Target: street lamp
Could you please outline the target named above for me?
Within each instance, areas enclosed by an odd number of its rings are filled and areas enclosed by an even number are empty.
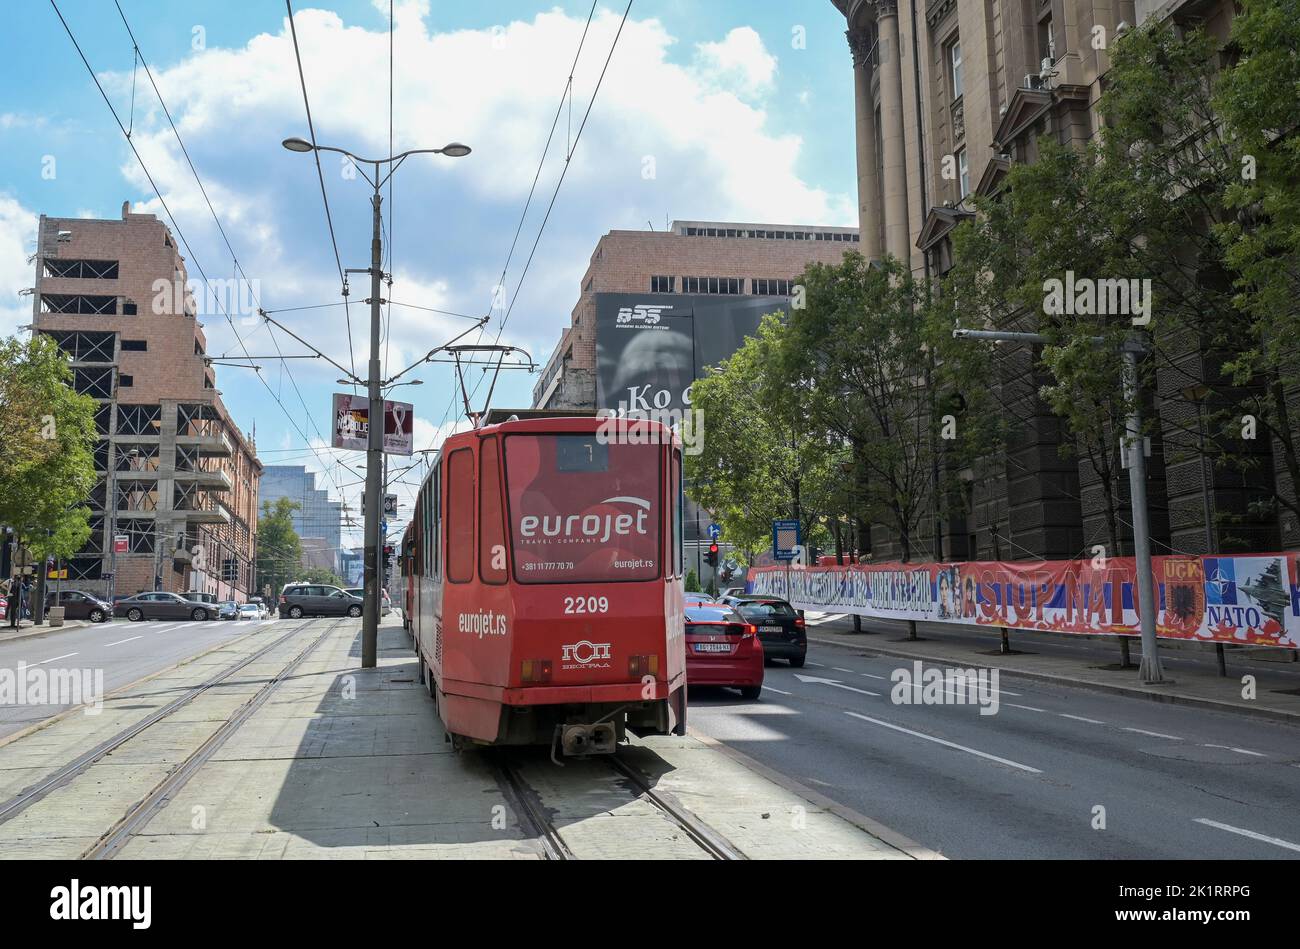
[[[414,154],[440,154],[455,158],[463,157],[471,153],[471,148],[455,141],[437,149],[414,149],[381,159],[366,159],[340,148],[310,142],[299,137],[283,139],[283,148],[298,153],[329,151],[345,155],[372,186],[372,235],[370,268],[354,272],[368,272],[371,278],[370,306],[371,310],[369,371],[366,382],[368,391],[368,439],[365,496],[364,586],[365,590],[362,631],[362,668],[374,668],[377,663],[377,633],[380,605],[380,546],[381,494],[385,491],[383,457],[384,405],[380,374],[381,281],[385,275],[382,268],[382,187],[407,157]],[[380,178],[381,166],[387,166],[387,174]],[[362,167],[373,166],[373,177]]]

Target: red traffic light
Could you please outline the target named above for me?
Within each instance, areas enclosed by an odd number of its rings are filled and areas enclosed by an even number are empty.
[[[709,554],[717,554],[719,551],[719,547],[716,543],[712,543],[709,548]]]

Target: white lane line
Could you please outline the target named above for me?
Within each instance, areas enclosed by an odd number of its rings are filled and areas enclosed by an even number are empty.
[[[1122,730],[1154,737],[1172,740],[1185,740],[1180,737],[1132,727],[1124,727]]]
[[[1265,754],[1249,750],[1230,746],[1214,744],[1205,744],[1204,747],[1214,748],[1218,749],[1229,750],[1234,752],[1257,757],[1268,757]]]
[[[1196,818],[1194,822],[1244,836],[1256,840],[1294,851],[1300,852],[1300,844],[1293,843],[1279,838],[1272,837],[1252,831],[1204,818]]]
[[[267,619],[269,620],[262,621],[259,625],[263,626],[275,623],[278,620],[274,619]]]
[[[874,697],[880,697],[880,693],[873,692],[846,685],[836,680],[825,678],[810,676],[806,676],[796,673],[794,677],[805,683],[811,682],[828,685],[845,690]]]
[[[854,674],[855,670],[839,667],[831,667],[833,671],[839,671],[845,673]]]
[[[862,676],[879,680],[884,681],[890,681],[887,676],[882,676],[870,673],[863,672],[858,674]]]
[[[77,651],[72,653],[65,654],[40,661],[34,664],[43,664],[56,661],[60,659],[71,657],[79,654]]]
[[[1105,722],[1084,717],[1063,713],[1057,713],[1062,717],[1087,723],[1102,725],[1106,724]]]
[[[825,668],[824,664],[817,663],[809,661],[806,661],[806,665],[811,666],[822,668]]]
[[[788,696],[793,695],[793,693],[777,689],[764,683],[763,688],[766,691],[771,691],[780,694]]]
[[[136,640],[143,638],[143,636],[135,636],[127,639],[105,644],[104,643],[105,647],[118,645]]]
[[[845,714],[891,729],[983,758],[1007,765],[1030,773],[1041,774],[1041,770],[965,746],[906,728],[851,711],[846,710]]]
[[[1014,703],[1004,703],[1012,707],[1037,712],[1044,712],[1047,710],[1043,709]]]

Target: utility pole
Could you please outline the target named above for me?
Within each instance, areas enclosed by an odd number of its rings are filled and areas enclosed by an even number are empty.
[[[1136,595],[1141,632],[1142,652],[1139,674],[1145,685],[1172,684],[1164,678],[1158,652],[1155,603],[1156,592],[1153,575],[1146,484],[1147,476],[1144,441],[1142,434],[1140,395],[1137,384],[1137,356],[1147,350],[1141,339],[1132,336],[1120,347],[1124,362],[1123,379],[1124,396],[1131,408],[1126,421],[1126,433],[1121,449],[1129,469],[1131,511],[1133,523],[1136,570]],[[975,330],[959,328],[953,331],[954,338],[1037,343],[1046,343],[1047,339],[1039,333]],[[1102,337],[1091,337],[1092,345],[1104,345],[1107,341]]]

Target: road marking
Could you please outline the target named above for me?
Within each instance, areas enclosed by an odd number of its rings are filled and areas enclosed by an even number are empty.
[[[1030,773],[1041,774],[1041,770],[952,742],[870,717],[846,710],[845,714],[888,728],[948,747],[966,752],[976,756],[1004,764]]]
[[[1185,740],[1180,737],[1131,727],[1124,727],[1123,730],[1153,737],[1162,738],[1172,740]]]
[[[164,624],[161,626],[151,631],[155,633],[159,633],[173,629],[179,628],[180,624]]]
[[[855,670],[839,667],[831,667],[834,671],[838,671],[851,674],[855,672]]]
[[[263,626],[275,623],[278,620],[274,619],[268,619],[261,622],[259,625]]]
[[[1004,703],[1012,707],[1037,712],[1044,712],[1047,710],[1044,709],[1012,703]]]
[[[126,639],[118,641],[112,643],[104,644],[106,646],[113,646],[136,640],[143,638],[143,636],[136,636]]]
[[[811,666],[822,668],[825,668],[824,664],[816,663],[817,662],[806,661],[806,665]]]
[[[764,690],[775,692],[783,695],[790,696],[794,693],[784,691],[773,687],[769,685],[764,684],[763,687]]]
[[[77,652],[73,652],[37,662],[36,664],[44,664],[80,654]]]
[[[883,681],[890,681],[887,677],[869,673],[862,672],[857,674],[867,677]]]
[[[1244,836],[1253,839],[1294,851],[1300,852],[1300,845],[1278,838],[1272,837],[1248,830],[1204,818],[1196,818],[1194,822]]]
[[[802,682],[806,683],[810,682],[829,685],[862,694],[875,697],[880,697],[880,694],[846,685],[836,680],[811,676],[807,676],[796,673],[794,676]]]
[[[1204,747],[1228,750],[1238,753],[1258,757],[1267,757],[1267,755],[1262,753],[1240,748],[1229,746],[1214,744],[1205,744]]]
[[[1080,716],[1063,713],[1057,713],[1062,717],[1087,723],[1102,725],[1106,724],[1105,722]]]

